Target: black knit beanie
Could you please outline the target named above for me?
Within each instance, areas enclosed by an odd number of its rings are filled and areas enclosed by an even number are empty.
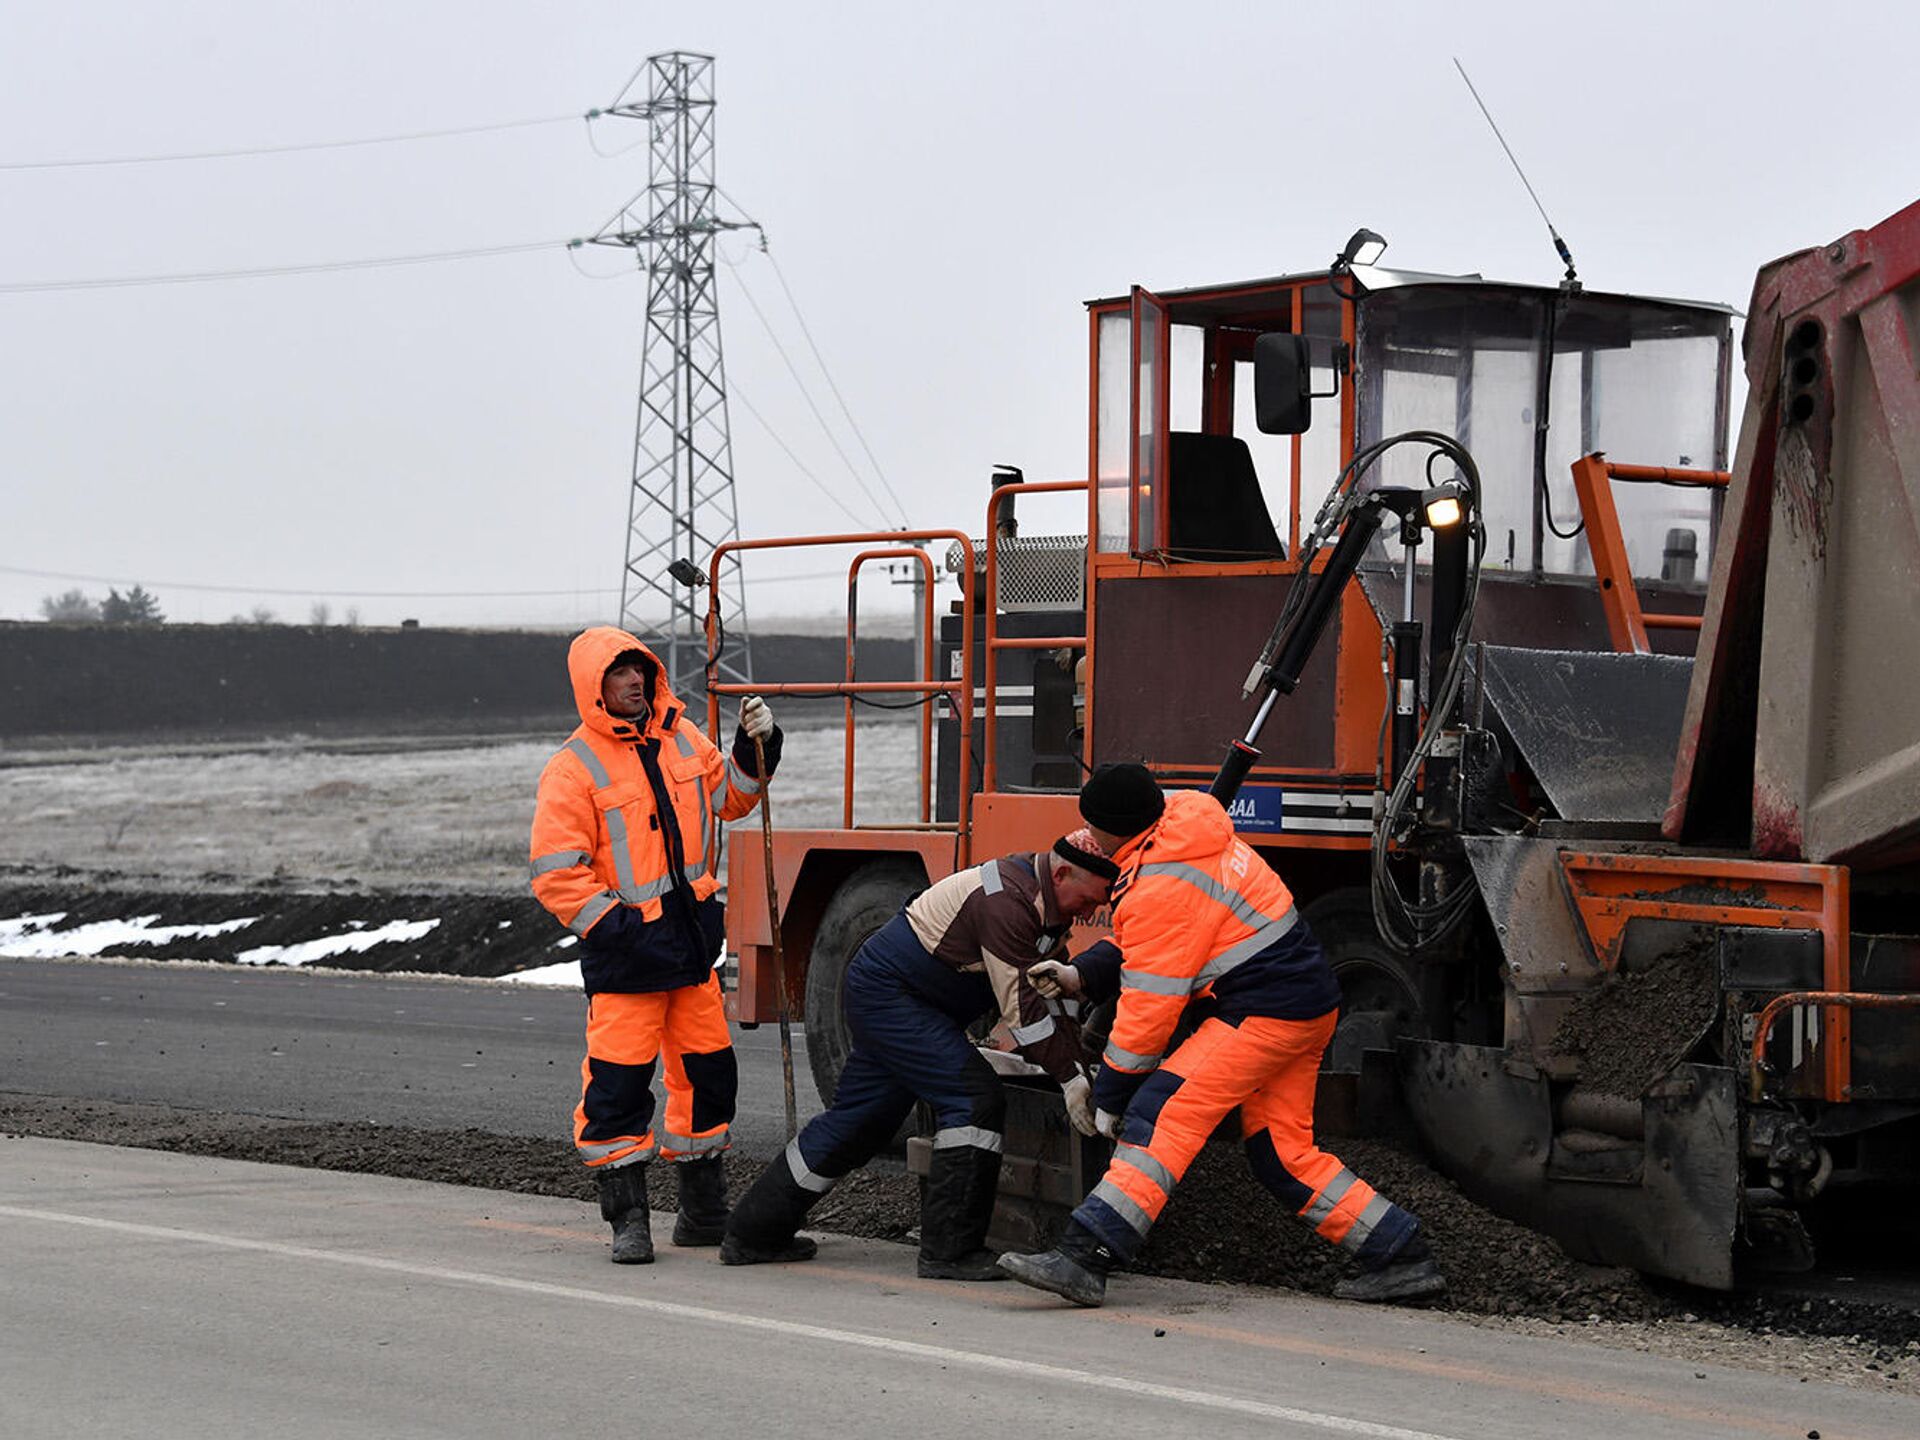
[[[1080,813],[1089,825],[1115,836],[1130,837],[1145,831],[1158,821],[1164,809],[1164,797],[1151,772],[1144,765],[1129,762],[1101,764],[1082,788],[1079,798]]]
[[[1102,849],[1089,830],[1082,828],[1056,840],[1052,848],[1054,854],[1069,863],[1111,883],[1119,877],[1119,867]]]

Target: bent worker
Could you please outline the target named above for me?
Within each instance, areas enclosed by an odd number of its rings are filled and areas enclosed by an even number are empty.
[[[1006,1100],[1000,1078],[966,1034],[967,1026],[995,1006],[1021,1054],[1062,1084],[1071,1121],[1085,1134],[1093,1134],[1090,1081],[1079,1066],[1079,1027],[1032,989],[1025,977],[1030,965],[1063,949],[1074,919],[1104,904],[1117,869],[1087,830],[1058,840],[1051,851],[993,859],[950,875],[910,900],[896,916],[866,940],[850,961],[844,982],[845,1010],[853,1042],[830,1108],[810,1121],[735,1206],[720,1256],[732,1265],[812,1257],[813,1243],[795,1235],[810,1207],[890,1141],[918,1098],[934,1111],[931,1166],[923,1192],[918,1275],[927,1278],[982,1282],[1004,1278],[985,1244],[998,1184]]]
[[[581,723],[542,771],[531,835],[530,864],[534,895],[576,937],[588,1007],[581,1097],[574,1115],[574,1145],[595,1177],[603,1216],[612,1227],[612,1261],[630,1265],[653,1261],[645,1167],[656,1157],[676,1164],[680,1210],[672,1236],[675,1245],[718,1245],[726,1218],[723,1160],[736,1103],[737,1069],[715,965],[724,942],[724,910],[716,894],[720,822],[749,814],[762,793],[753,740],[761,741],[770,774],[778,759],[783,735],[760,697],[744,698],[730,756],[723,756],[686,714],[652,652],[630,633],[596,626],[574,638],[567,662]],[[664,1130],[655,1134],[652,1083],[656,1063],[663,1069],[667,1098]]]
[[[1428,1299],[1446,1288],[1415,1219],[1313,1143],[1312,1115],[1318,1063],[1336,1024],[1340,994],[1330,966],[1277,875],[1235,833],[1222,806],[1208,794],[1182,791],[1165,796],[1144,765],[1102,765],[1082,788],[1080,814],[1121,868],[1113,891],[1118,1004],[1094,1087],[1097,1129],[1118,1142],[1107,1174],[1075,1210],[1054,1250],[1003,1257],[1001,1263],[1015,1278],[1089,1308],[1102,1303],[1109,1271],[1136,1255],[1191,1161],[1223,1118],[1238,1105],[1246,1154],[1254,1176],[1292,1211],[1356,1259],[1360,1272],[1335,1287],[1339,1298],[1372,1301]],[[1099,947],[1084,967],[1048,965],[1032,981],[1049,992],[1098,994]],[[1164,1054],[1188,1003],[1207,1002],[1208,1016],[1171,1055]]]

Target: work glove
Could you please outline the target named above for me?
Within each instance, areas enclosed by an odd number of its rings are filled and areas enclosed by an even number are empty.
[[[1100,1135],[1118,1140],[1123,1115],[1098,1108],[1094,1114],[1093,1121],[1094,1131]]]
[[[1070,962],[1043,960],[1029,966],[1025,973],[1032,988],[1044,998],[1053,999],[1078,996],[1082,988],[1082,980],[1076,967]]]
[[[774,732],[775,724],[772,711],[759,696],[750,695],[743,698],[740,709],[739,721],[740,727],[751,739],[763,741]]]
[[[1096,1133],[1091,1094],[1091,1082],[1083,1075],[1077,1073],[1063,1083],[1062,1088],[1069,1122],[1078,1133],[1084,1136],[1092,1136]]]

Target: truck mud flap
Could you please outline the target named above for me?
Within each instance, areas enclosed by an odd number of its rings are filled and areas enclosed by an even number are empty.
[[[1413,1126],[1437,1167],[1472,1199],[1507,1218],[1550,1235],[1577,1260],[1622,1266],[1715,1289],[1731,1288],[1741,1183],[1736,1076],[1730,1068],[1683,1064],[1675,1067],[1642,1101],[1644,1124],[1638,1142],[1616,1149],[1601,1166],[1556,1141],[1549,1081],[1497,1048],[1405,1039],[1396,1047],[1403,1092]]]

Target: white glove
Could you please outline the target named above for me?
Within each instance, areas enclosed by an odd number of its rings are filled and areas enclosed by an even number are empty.
[[[1093,1122],[1095,1132],[1109,1138],[1118,1139],[1122,1119],[1122,1115],[1100,1109],[1095,1112]]]
[[[1084,1075],[1076,1074],[1062,1084],[1068,1120],[1080,1135],[1091,1136],[1096,1133],[1091,1094],[1091,1083]]]
[[[773,732],[775,725],[772,711],[759,696],[750,695],[742,698],[739,721],[741,727],[751,739],[764,741]]]
[[[1078,996],[1082,989],[1082,979],[1076,967],[1069,962],[1042,960],[1029,967],[1025,972],[1032,988],[1044,998],[1053,999]]]

